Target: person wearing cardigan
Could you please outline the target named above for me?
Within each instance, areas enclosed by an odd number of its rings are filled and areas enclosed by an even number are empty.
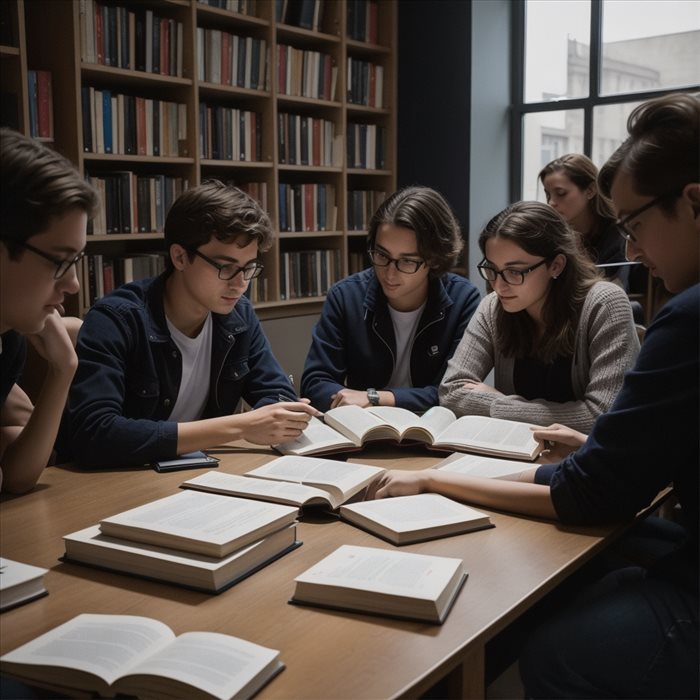
[[[539,202],[518,202],[494,217],[482,232],[479,243],[485,259],[478,267],[483,277],[493,283],[494,292],[482,300],[448,366],[439,389],[440,403],[460,415],[483,415],[544,425],[560,423],[583,432],[589,432],[596,418],[608,410],[621,388],[625,372],[632,367],[640,348],[627,295],[619,286],[601,280],[591,262],[580,249],[575,233],[555,210]],[[494,372],[494,387],[483,383],[492,368]]]

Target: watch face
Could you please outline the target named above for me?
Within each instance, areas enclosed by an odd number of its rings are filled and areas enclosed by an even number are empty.
[[[379,396],[378,392],[374,389],[371,388],[367,390],[367,396],[369,401],[371,405],[375,406],[379,406]]]

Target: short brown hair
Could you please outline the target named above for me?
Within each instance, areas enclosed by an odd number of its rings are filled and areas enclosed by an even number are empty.
[[[668,212],[674,211],[675,197],[686,184],[698,181],[700,170],[700,94],[675,93],[647,101],[635,108],[629,116],[627,126],[629,137],[615,152],[601,169],[598,180],[602,192],[609,197],[614,180],[620,171],[630,175],[638,194],[654,197],[669,195],[667,199],[661,201],[659,205]]]
[[[216,180],[210,180],[186,191],[176,199],[168,212],[164,228],[165,243],[168,249],[174,244],[179,244],[192,256],[197,248],[209,242],[212,237],[224,242],[234,242],[242,248],[257,240],[259,251],[264,252],[271,247],[273,239],[272,226],[269,217],[255,199],[235,186]],[[168,271],[172,271],[172,264],[169,257],[165,257]]]
[[[0,237],[7,247],[11,257],[16,258],[22,250],[16,243],[23,242],[47,229],[53,218],[59,217],[76,208],[85,211],[91,219],[98,207],[99,201],[97,192],[80,174],[71,162],[43,144],[8,128],[0,128],[0,225],[2,229]]]
[[[429,264],[431,275],[440,276],[452,269],[457,262],[464,244],[458,222],[449,204],[441,194],[431,188],[420,186],[412,186],[400,190],[389,196],[379,207],[370,221],[368,236],[368,247],[373,248],[379,227],[384,224],[389,224],[415,231],[419,254]]]

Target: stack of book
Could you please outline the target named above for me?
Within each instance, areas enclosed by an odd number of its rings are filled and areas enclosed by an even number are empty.
[[[98,525],[64,536],[65,560],[172,583],[207,592],[221,592],[299,545],[296,539],[296,520],[299,508],[276,504],[191,491],[183,491],[102,520]]]

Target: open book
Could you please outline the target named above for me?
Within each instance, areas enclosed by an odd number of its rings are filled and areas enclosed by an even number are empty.
[[[444,621],[467,575],[460,559],[349,545],[343,545],[296,578],[296,586],[291,602],[411,619],[440,624]]]
[[[298,515],[298,508],[246,499],[232,498],[189,490],[157,500],[102,520],[99,527],[103,535],[215,557],[223,557],[293,523]]]
[[[0,657],[0,671],[26,682],[47,686],[54,690],[64,689],[67,694],[77,691],[88,691],[107,698],[118,693],[146,698],[216,699],[222,700],[250,698],[284,667],[279,658],[279,652],[229,635],[207,632],[188,632],[177,637],[169,627],[159,621],[147,617],[123,615],[82,614]]]
[[[43,578],[46,573],[47,569],[0,557],[0,612],[30,601],[47,594]]]
[[[539,465],[527,462],[466,454],[455,453],[436,464],[433,468],[477,477],[510,480],[517,480],[522,473],[536,469]]]
[[[189,488],[282,503],[301,507],[318,505],[334,509],[361,493],[375,478],[386,470],[380,467],[308,457],[282,456],[241,476],[211,471],[185,481],[181,486]]]
[[[489,516],[475,509],[435,493],[420,494],[362,502],[341,506],[340,514],[343,519],[397,545],[405,544],[448,536],[485,528],[492,527]]]
[[[386,406],[362,408],[352,405],[331,409],[324,414],[325,425],[311,424],[297,440],[274,446],[281,453],[299,455],[326,454],[360,447],[371,441],[390,441],[409,444],[422,443],[435,449],[482,453],[511,458],[534,460],[543,447],[534,439],[529,424],[483,416],[464,416],[458,419],[451,410],[440,406],[433,407],[420,417],[406,409]],[[333,443],[331,429],[336,432],[336,439]]]
[[[211,593],[219,593],[300,545],[296,540],[296,525],[290,525],[232,553],[221,558],[210,557],[116,538],[102,534],[97,525],[64,536],[65,555],[64,560],[171,583]]]

